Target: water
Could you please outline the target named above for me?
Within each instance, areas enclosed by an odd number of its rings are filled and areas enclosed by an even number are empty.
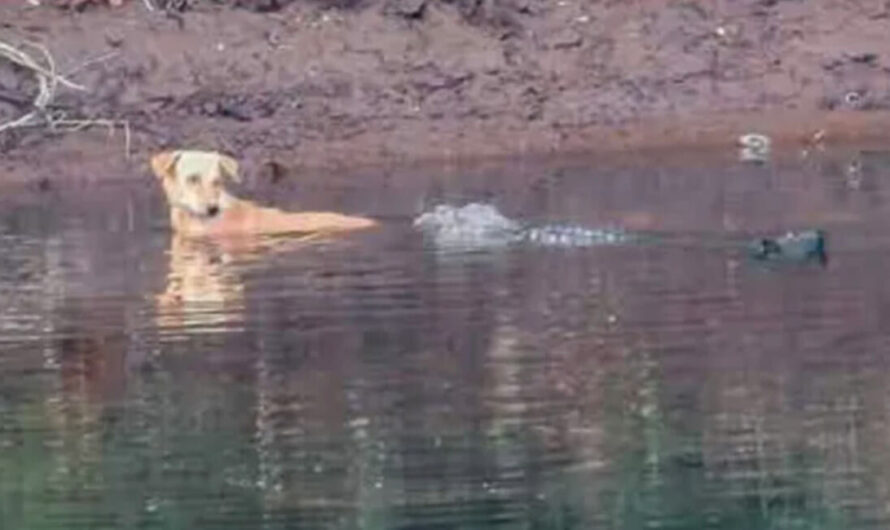
[[[621,161],[596,167],[584,162],[535,165],[519,163],[458,177],[430,172],[274,188],[285,203],[374,213],[386,221],[381,233],[259,252],[246,241],[228,242],[226,248],[173,240],[164,227],[164,206],[152,182],[91,187],[55,184],[47,193],[12,187],[0,197],[0,516],[2,529],[197,528],[691,528],[885,528],[890,520],[890,364],[890,287],[885,279],[890,250],[885,157],[853,152],[837,158],[816,158],[759,166],[709,159]],[[444,253],[416,234],[410,221],[424,202],[490,200],[512,218],[673,233],[674,242],[572,249],[517,246]],[[711,244],[800,227],[823,227],[829,236],[828,266],[765,267],[747,260],[735,245]]]

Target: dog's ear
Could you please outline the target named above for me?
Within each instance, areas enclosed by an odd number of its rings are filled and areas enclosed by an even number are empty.
[[[219,157],[219,161],[220,167],[225,174],[235,182],[240,183],[241,179],[239,175],[239,165],[236,160],[228,156],[220,154]]]
[[[175,165],[178,160],[180,155],[180,151],[167,151],[156,154],[151,158],[150,163],[153,171],[158,178],[165,180],[174,177],[174,171]]]

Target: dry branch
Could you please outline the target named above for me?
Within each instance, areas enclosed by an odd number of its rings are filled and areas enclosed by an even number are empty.
[[[0,132],[23,127],[44,125],[54,131],[61,130],[74,131],[96,125],[107,126],[112,136],[117,125],[124,129],[126,157],[130,155],[130,124],[124,120],[119,121],[104,119],[69,119],[63,114],[54,114],[48,111],[48,107],[54,99],[59,86],[82,91],[87,89],[57,73],[54,58],[45,46],[35,43],[24,43],[42,54],[42,62],[21,48],[0,40],[0,57],[5,59],[30,71],[35,77],[38,83],[38,91],[31,104],[31,110],[19,117],[0,124]],[[98,60],[103,60],[108,57],[103,57]]]

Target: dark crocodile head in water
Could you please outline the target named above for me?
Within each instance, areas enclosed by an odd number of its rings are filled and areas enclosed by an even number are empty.
[[[752,242],[749,246],[749,253],[752,258],[763,261],[788,262],[797,263],[815,262],[823,265],[827,263],[826,240],[825,233],[821,230],[807,230],[798,232],[790,232],[782,236],[774,238],[760,238]]]

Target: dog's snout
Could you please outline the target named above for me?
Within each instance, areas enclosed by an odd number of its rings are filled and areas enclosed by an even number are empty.
[[[219,206],[217,205],[211,205],[207,207],[207,215],[212,217],[217,215],[219,212]]]

